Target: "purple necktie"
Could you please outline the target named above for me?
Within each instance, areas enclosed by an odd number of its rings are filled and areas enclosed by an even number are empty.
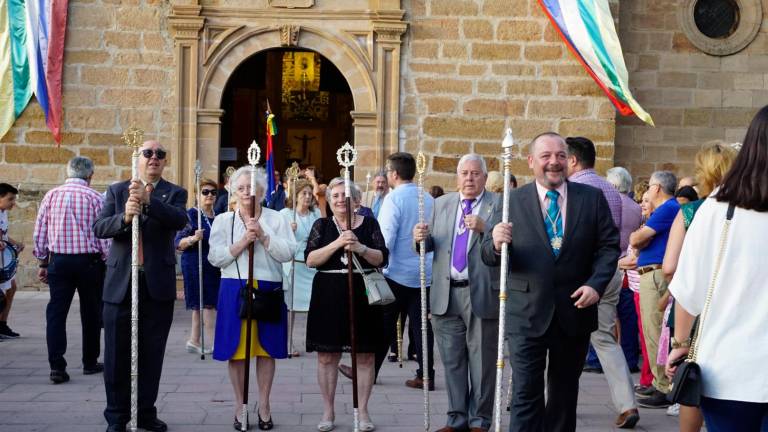
[[[468,215],[472,214],[472,204],[476,199],[462,199],[463,207],[463,215],[459,223],[459,232],[456,236],[454,246],[452,263],[454,268],[459,272],[462,272],[467,266],[467,249],[469,234],[469,230],[465,227],[464,217]]]

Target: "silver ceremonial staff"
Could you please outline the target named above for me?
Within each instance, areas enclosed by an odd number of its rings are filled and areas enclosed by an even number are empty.
[[[353,432],[359,432],[359,425],[357,363],[357,347],[355,321],[356,321],[355,308],[355,293],[353,281],[353,269],[352,250],[346,250],[347,266],[349,304],[350,338],[350,351],[352,374],[353,418]],[[343,168],[344,175],[345,195],[347,219],[347,230],[353,230],[352,219],[353,213],[351,199],[351,191],[350,168],[355,164],[357,157],[357,152],[347,141],[342,147],[337,150],[337,160]]]
[[[494,431],[501,432],[502,394],[502,387],[504,363],[504,339],[507,279],[508,257],[508,243],[502,243],[501,248],[499,307],[498,341],[497,356],[497,365],[494,400]],[[502,145],[502,158],[504,166],[504,183],[502,209],[502,223],[507,223],[509,220],[509,204],[510,184],[513,138],[511,129],[507,129]]]
[[[291,301],[290,314],[288,323],[289,327],[288,354],[288,358],[292,358],[293,348],[293,336],[295,313],[294,309],[295,305],[294,297],[295,293],[294,285],[295,283],[295,253],[291,261],[290,278],[291,276]],[[296,224],[296,215],[297,199],[296,182],[298,178],[300,169],[297,163],[293,161],[292,166],[288,168],[287,173],[289,180],[289,184],[293,207],[292,218],[294,224]]]
[[[130,419],[127,428],[132,432],[137,432],[138,398],[138,340],[139,318],[139,265],[140,217],[135,215],[132,219],[131,250],[131,339],[130,386]],[[143,142],[144,130],[132,127],[125,131],[122,137],[124,143],[133,149],[132,158],[132,181],[139,180],[138,166],[139,160],[139,150]]]
[[[424,405],[424,430],[428,432],[430,424],[429,408],[430,404],[429,397],[429,386],[430,382],[428,364],[428,336],[427,303],[426,258],[426,244],[425,240],[421,240],[419,246],[419,264],[421,304],[421,327],[422,349],[422,370]],[[418,175],[417,183],[418,197],[418,212],[419,224],[423,224],[425,220],[424,209],[424,200],[423,177],[426,167],[426,158],[423,153],[419,150],[416,160],[416,167]]]
[[[246,284],[246,288],[247,294],[245,298],[247,315],[246,322],[245,357],[243,391],[243,397],[241,431],[245,432],[248,428],[248,407],[249,384],[250,362],[252,314],[252,297],[254,273],[254,253],[255,245],[252,241],[248,247],[248,280]],[[256,171],[261,153],[257,144],[254,139],[249,147],[248,152],[248,158],[249,164],[252,168],[251,172],[250,191],[250,205],[249,218],[255,218],[256,198]]]
[[[201,360],[205,360],[205,348],[204,325],[203,288],[203,260],[202,239],[197,242],[198,250],[198,273],[199,295],[199,320],[201,347]],[[195,161],[195,181],[197,216],[197,228],[198,230],[202,229],[202,205],[200,195],[201,164],[199,159]]]
[[[371,177],[371,173],[367,171],[366,176],[366,180],[365,199],[366,199],[365,204],[367,207],[371,207],[372,203],[372,202],[368,194],[369,190],[370,183]]]

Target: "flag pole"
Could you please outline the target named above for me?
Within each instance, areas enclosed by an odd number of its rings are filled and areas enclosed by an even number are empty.
[[[353,281],[353,261],[351,248],[346,251],[347,257],[347,267],[349,302],[350,332],[352,382],[353,404],[353,428],[354,432],[359,432],[358,390],[357,381],[357,347],[355,321],[355,293]],[[347,229],[351,231],[353,227],[352,222],[353,213],[351,202],[351,191],[350,168],[355,164],[357,157],[357,151],[347,142],[342,147],[337,150],[337,160],[344,169],[344,179],[347,223]]]
[[[291,283],[291,303],[289,321],[288,358],[292,358],[293,348],[293,336],[295,313],[295,300],[294,302],[295,291],[294,287],[295,281],[295,270],[296,258],[295,260],[295,253],[291,261],[290,279]],[[287,173],[289,180],[290,193],[292,197],[293,208],[292,215],[293,224],[296,225],[297,205],[297,199],[296,182],[300,171],[299,166],[296,162],[292,162],[292,166],[288,168]]]
[[[202,239],[197,242],[198,250],[198,268],[199,300],[199,326],[201,346],[201,354],[200,359],[205,361],[205,348],[204,325],[203,287],[203,260]],[[202,205],[200,197],[200,186],[201,172],[202,172],[200,160],[199,159],[195,161],[195,183],[196,197],[195,199],[198,212],[197,213],[197,228],[198,230],[202,229]]]
[[[254,251],[255,247],[254,242],[250,242],[248,248],[248,280],[246,284],[246,288],[247,294],[244,300],[246,303],[246,325],[245,356],[243,393],[242,397],[243,401],[242,410],[241,431],[245,432],[248,428],[248,407],[250,360],[251,342],[252,308],[252,292],[254,288],[253,280],[254,276]],[[248,150],[248,160],[251,167],[250,192],[250,207],[249,216],[251,219],[255,217],[256,201],[256,168],[260,158],[260,150],[255,140],[251,144]]]
[[[135,215],[132,219],[131,242],[131,308],[130,347],[131,351],[130,368],[130,418],[127,429],[132,432],[137,432],[138,406],[138,341],[139,319],[139,266],[140,218]],[[138,166],[139,162],[139,150],[143,142],[144,130],[132,127],[125,131],[122,137],[124,143],[133,149],[132,158],[132,181],[139,180]]]
[[[497,366],[494,399],[494,431],[501,432],[502,396],[502,386],[504,363],[504,339],[506,300],[508,256],[508,243],[502,243],[501,248],[499,306],[499,312],[497,358]],[[504,166],[504,176],[502,211],[502,223],[508,223],[509,219],[509,208],[510,180],[512,156],[512,147],[514,143],[511,129],[507,129],[502,145],[502,158]]]

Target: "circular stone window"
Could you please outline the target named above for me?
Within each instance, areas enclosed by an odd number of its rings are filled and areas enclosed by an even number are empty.
[[[739,18],[739,9],[734,0],[698,0],[694,7],[694,21],[698,30],[709,38],[718,39],[726,38],[734,33],[737,29]]]
[[[694,46],[709,54],[723,56],[735,53],[743,49],[757,36],[762,20],[762,9],[761,0],[683,0],[678,17],[684,33]]]

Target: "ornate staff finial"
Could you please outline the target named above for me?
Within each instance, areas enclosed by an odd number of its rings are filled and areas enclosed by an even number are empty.
[[[199,181],[202,171],[201,163],[199,159],[198,158],[195,162],[194,172],[197,179]]]
[[[248,149],[247,157],[250,165],[254,167],[259,163],[261,155],[261,151],[258,145],[254,139]]]
[[[422,175],[425,173],[426,167],[426,158],[422,151],[419,151],[417,155],[416,162],[416,169],[418,174]]]
[[[286,173],[289,178],[290,179],[295,181],[298,178],[300,170],[299,166],[297,162],[293,162],[291,166],[287,169]]]
[[[345,180],[345,196],[351,196],[351,190],[349,170],[350,167],[354,166],[357,159],[357,151],[351,146],[349,142],[347,142],[336,151],[338,163],[343,167],[343,176]]]
[[[229,178],[230,177],[234,174],[236,170],[233,166],[228,166],[225,171],[225,175]]]
[[[144,130],[141,129],[133,126],[123,132],[122,139],[125,144],[130,147],[135,151],[139,149],[143,143],[144,137]]]

